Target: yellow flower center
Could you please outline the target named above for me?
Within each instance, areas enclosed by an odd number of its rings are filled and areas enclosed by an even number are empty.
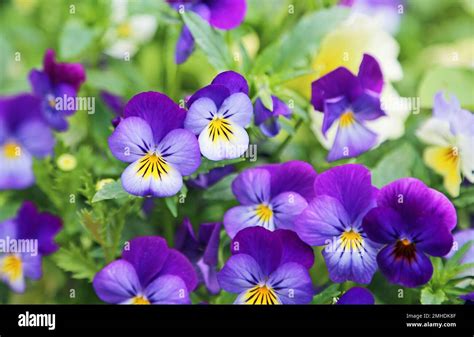
[[[266,285],[260,286],[262,285],[258,285],[248,290],[244,297],[243,303],[247,304],[260,305],[269,305],[280,304],[280,303],[274,290]]]
[[[129,23],[121,23],[117,28],[117,35],[121,38],[126,38],[130,36],[132,31],[131,26]]]
[[[342,127],[346,127],[351,126],[354,122],[355,120],[354,115],[352,111],[347,111],[340,116],[340,126]]]
[[[135,296],[132,300],[132,304],[139,305],[149,305],[150,303],[148,299],[146,297],[142,296]]]
[[[217,142],[220,137],[222,140],[226,140],[229,141],[233,134],[232,128],[229,122],[224,118],[218,117],[214,117],[214,118],[209,124],[208,133],[209,131],[209,137],[213,142]]]
[[[137,174],[143,178],[147,178],[151,176],[156,179],[160,179],[169,172],[171,168],[167,163],[162,157],[155,154],[155,153],[145,155],[138,163],[137,168]]]
[[[21,148],[17,143],[13,142],[7,142],[3,147],[3,151],[5,156],[10,159],[17,158],[21,156]]]
[[[341,247],[345,250],[354,250],[359,251],[362,247],[363,239],[361,235],[357,232],[352,229],[342,233],[341,238],[340,236],[341,242]]]
[[[265,204],[259,204],[256,209],[256,213],[260,220],[261,220],[264,222],[268,222],[271,220],[273,213],[272,209],[267,205]]]
[[[0,272],[4,274],[8,277],[9,280],[13,281],[18,279],[22,274],[22,263],[21,259],[17,256],[13,255],[9,255],[3,259],[3,262],[0,268]]]

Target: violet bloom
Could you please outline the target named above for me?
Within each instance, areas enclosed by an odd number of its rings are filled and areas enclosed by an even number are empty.
[[[339,299],[336,304],[339,305],[370,305],[375,303],[375,299],[371,292],[367,289],[362,287],[353,287],[345,292]]]
[[[198,143],[195,137],[190,131],[183,129],[183,123],[187,113],[165,95],[157,92],[144,92],[134,96],[126,105],[123,119],[108,140],[109,146],[113,155],[119,160],[131,163],[122,174],[121,178],[123,187],[128,193],[139,196],[151,195],[157,197],[166,197],[174,195],[183,187],[183,176],[190,175],[198,169],[201,160]]]
[[[192,11],[208,22],[211,26],[219,29],[228,30],[238,27],[244,19],[246,11],[246,4],[245,0],[166,0],[172,7],[179,11]],[[186,25],[184,25],[176,45],[175,58],[175,62],[178,64],[184,63],[194,50],[195,44],[194,38]]]
[[[223,167],[219,167],[212,169],[207,173],[203,174],[199,174],[196,178],[187,180],[188,186],[195,188],[202,189],[206,189],[212,186],[227,176],[235,171],[235,167],[232,165],[227,165]]]
[[[100,92],[100,96],[103,101],[108,108],[115,114],[115,116],[112,120],[112,124],[115,128],[117,126],[123,118],[123,115],[126,103],[122,97],[120,96],[104,90]]]
[[[0,279],[9,285],[12,290],[20,293],[24,292],[26,285],[26,278],[37,280],[41,278],[42,274],[42,257],[53,253],[59,248],[54,241],[54,238],[61,229],[62,225],[61,219],[47,212],[40,213],[32,202],[26,201],[22,205],[18,212],[16,217],[0,223],[0,240],[4,242],[4,246],[0,253]]]
[[[186,128],[198,136],[200,150],[204,157],[214,161],[237,158],[247,150],[249,143],[249,136],[244,128],[250,124],[253,114],[253,107],[248,94],[248,84],[243,76],[233,71],[227,71],[216,76],[211,84],[199,90],[186,101],[189,108],[184,124]]]
[[[105,302],[115,304],[191,304],[189,293],[193,291],[197,284],[197,277],[193,267],[186,257],[176,250],[168,248],[166,242],[163,238],[155,236],[145,236],[132,239],[122,252],[122,258],[110,263],[97,273],[93,281],[93,287],[98,297]]]
[[[415,287],[428,283],[434,270],[428,255],[435,256],[445,256],[450,250],[453,243],[452,229],[456,226],[456,210],[449,200],[441,193],[428,187],[418,179],[412,178],[402,178],[382,187],[377,197],[377,207],[369,211],[363,222],[363,227],[369,238],[378,243],[384,244],[384,248],[377,254],[377,262],[382,273],[393,283],[408,287]]]
[[[280,115],[290,120],[292,112],[288,106],[285,103],[275,96],[272,96],[273,107],[273,111],[271,111],[264,106],[260,98],[257,99],[255,103],[255,125],[259,126],[260,129],[263,134],[268,137],[275,137],[279,132],[281,127],[278,119]]]
[[[199,282],[204,283],[210,293],[215,294],[219,292],[220,288],[216,276],[217,272],[218,254],[221,224],[219,223],[205,223],[200,225],[197,237],[195,234],[191,223],[189,219],[185,218],[176,238],[175,248],[182,252],[191,262],[194,266],[197,272],[199,278]]]
[[[71,109],[70,101],[75,99],[81,85],[85,80],[85,71],[82,65],[78,63],[57,63],[55,60],[55,54],[53,50],[49,49],[45,54],[43,64],[43,70],[38,70],[34,69],[29,73],[29,78],[34,94],[42,99],[42,111],[45,119],[51,127],[59,131],[64,131],[69,127],[65,118],[75,112],[75,105]],[[63,104],[57,104],[60,100]]]
[[[0,190],[9,189],[22,189],[31,186],[35,180],[32,167],[33,157],[42,158],[52,153],[55,141],[49,127],[44,121],[41,111],[41,102],[39,98],[29,94],[23,94],[11,97],[0,98]]]
[[[312,249],[298,238],[295,232],[288,230],[277,230],[273,232],[261,227],[253,227],[244,229],[238,233],[232,242],[232,255],[217,276],[220,285],[225,291],[239,294],[234,304],[305,304],[311,301],[314,294],[314,290],[309,272],[314,262],[314,257]]]
[[[380,246],[368,238],[362,227],[362,220],[369,210],[375,206],[377,189],[372,185],[370,171],[362,165],[354,164],[347,164],[332,168],[316,177],[314,188],[316,196],[309,204],[307,208],[296,221],[295,230],[303,241],[313,246],[326,246],[322,252],[329,272],[330,279],[334,282],[352,281],[365,284],[369,284],[377,268],[376,255]]]
[[[379,65],[373,56],[364,54],[357,77],[347,69],[341,66],[312,83],[312,95],[311,102],[315,109],[324,113],[322,131],[324,136],[334,122],[338,121],[338,127],[334,142],[327,158],[328,162],[344,158],[356,157],[362,153],[367,151],[377,143],[377,135],[364,126],[364,122],[376,119],[385,115],[381,107],[380,96],[383,85],[383,76]]]
[[[237,199],[242,204],[228,210],[224,216],[224,226],[229,236],[233,238],[239,231],[247,227],[260,226],[272,231],[276,229],[294,229],[294,222],[307,206],[309,201],[314,197],[313,183],[316,177],[316,171],[307,163],[300,161],[290,161],[282,164],[272,164],[244,170],[232,183],[232,190]]]

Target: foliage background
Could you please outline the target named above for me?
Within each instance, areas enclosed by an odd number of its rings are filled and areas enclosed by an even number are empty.
[[[283,124],[283,131],[275,139],[265,139],[255,127],[250,130],[251,143],[258,146],[258,162],[242,161],[237,163],[238,170],[265,162],[278,162],[294,159],[310,162],[319,173],[335,165],[325,162],[326,151],[318,142],[310,128],[308,117],[309,102],[286,86],[288,80],[311,71],[309,65],[322,37],[347,15],[342,8],[333,8],[335,0],[249,0],[246,20],[238,29],[224,32],[205,31],[196,51],[185,64],[178,66],[174,63],[174,47],[184,20],[190,25],[200,23],[191,15],[180,16],[164,2],[135,0],[130,2],[132,12],[157,15],[159,25],[153,39],[141,47],[138,53],[128,62],[107,57],[103,53],[103,35],[110,24],[110,2],[89,0],[73,1],[0,0],[0,92],[2,96],[30,90],[27,75],[32,68],[40,68],[46,48],[54,48],[60,61],[81,62],[87,69],[87,79],[79,95],[96,97],[96,112],[92,115],[80,110],[71,118],[69,132],[58,134],[54,157],[35,162],[36,185],[24,191],[0,191],[0,221],[13,216],[23,200],[32,200],[42,208],[63,218],[64,228],[57,240],[63,248],[43,261],[44,275],[40,281],[29,283],[25,294],[13,294],[4,284],[0,284],[0,303],[99,303],[89,281],[102,266],[119,256],[123,243],[137,235],[162,234],[172,246],[174,233],[185,215],[190,217],[195,226],[203,222],[221,221],[224,211],[236,204],[229,187],[233,175],[206,191],[188,190],[184,204],[175,198],[147,201],[155,206],[149,215],[142,210],[143,199],[129,197],[120,192],[116,184],[107,185],[106,200],[93,202],[97,183],[100,179],[120,177],[125,165],[112,157],[106,142],[113,129],[109,121],[113,116],[98,97],[99,91],[105,89],[128,99],[137,93],[150,90],[164,92],[177,102],[208,83],[220,70],[233,69],[242,73],[250,81],[252,98],[268,99],[271,93],[293,98],[296,104],[293,119]],[[404,79],[394,84],[401,96],[421,98],[422,112],[407,119],[405,137],[385,143],[376,149],[348,162],[362,163],[372,169],[374,181],[382,184],[404,176],[417,177],[432,187],[445,192],[441,179],[422,163],[421,154],[424,147],[414,135],[416,128],[430,115],[433,94],[440,89],[448,90],[459,97],[464,108],[474,110],[473,39],[474,0],[413,0],[407,2],[396,39],[400,45],[399,59],[404,71]],[[398,298],[398,287],[390,285],[378,272],[369,286],[376,296],[377,303],[419,303],[420,299],[425,303],[444,301],[456,303],[455,296],[436,293],[444,286],[435,279],[424,289],[406,289],[404,298]],[[474,210],[474,186],[463,186],[459,197],[453,200],[458,212],[458,228],[469,228]],[[327,271],[321,255],[316,251],[316,263],[311,272],[315,285],[322,288],[328,285]],[[233,295],[222,293],[212,298],[202,287],[193,296],[193,302],[231,303]],[[350,284],[332,285],[314,299],[314,303],[328,303]],[[444,64],[444,59],[453,52],[467,53],[471,67]],[[77,167],[71,171],[62,171],[57,164],[58,155],[70,153],[77,159]],[[223,231],[221,238],[220,264],[227,259],[229,239]],[[440,277],[444,267],[438,260],[435,277]],[[288,5],[294,5],[294,14],[288,14]]]

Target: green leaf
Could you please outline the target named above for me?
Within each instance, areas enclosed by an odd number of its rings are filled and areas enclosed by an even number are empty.
[[[279,70],[292,67],[301,64],[304,59],[314,53],[317,47],[324,36],[342,22],[347,16],[349,12],[346,8],[334,7],[333,8],[314,12],[302,18],[296,25],[291,32],[284,37],[278,52],[275,54],[277,57],[273,68]]]
[[[98,202],[104,200],[116,199],[128,197],[130,196],[123,188],[121,183],[120,180],[116,180],[118,181],[108,183],[101,188],[94,196],[92,200],[93,203]]]
[[[339,296],[341,292],[339,289],[340,285],[341,284],[332,284],[325,289],[314,297],[311,303],[314,304],[331,304],[333,303],[333,299]]]
[[[189,29],[196,43],[206,55],[210,63],[216,70],[220,71],[232,69],[234,64],[229,50],[222,35],[222,34],[211,28],[208,22],[207,22],[198,15],[190,11],[186,11],[181,14],[186,25]]]
[[[380,188],[388,183],[400,178],[411,176],[411,169],[414,165],[417,154],[413,146],[407,143],[404,143],[387,154],[380,160],[372,171],[373,184]]]
[[[196,177],[199,174],[205,174],[212,170],[212,169],[217,168],[223,167],[228,165],[235,164],[246,160],[245,159],[244,157],[239,157],[237,158],[232,159],[217,161],[212,161],[208,159],[204,158],[202,159],[201,164],[199,168],[196,173],[194,173],[192,177]]]
[[[419,87],[418,94],[422,108],[432,108],[435,94],[440,91],[444,92],[445,96],[454,94],[460,102],[461,106],[470,110],[474,109],[474,95],[472,95],[474,79],[474,72],[471,70],[459,68],[435,68],[428,71],[423,78]]]
[[[458,247],[458,249],[454,255],[450,258],[447,261],[445,265],[445,269],[449,271],[450,270],[458,266],[459,266],[461,259],[463,258],[474,243],[474,242],[467,242],[467,243],[462,246],[463,247]]]
[[[52,256],[54,261],[60,268],[68,272],[72,272],[72,277],[76,279],[87,279],[91,282],[95,275],[99,271],[101,266],[97,264],[97,263],[87,252],[83,251],[78,247],[71,245],[70,248],[61,248]]]
[[[171,196],[173,197],[168,197],[164,199],[166,206],[173,216],[175,219],[178,215],[178,197],[176,196]]]
[[[439,289],[435,291],[428,287],[422,288],[420,300],[421,304],[440,304],[447,300],[446,294],[445,294],[443,290]]]
[[[76,19],[72,19],[67,21],[61,34],[59,38],[59,54],[61,58],[68,59],[75,57],[79,55],[88,48],[93,41],[94,37],[94,31],[86,26],[80,21]]]
[[[231,187],[232,181],[236,178],[237,174],[232,174],[227,176],[214,185],[209,188],[202,193],[202,197],[207,200],[221,200],[223,201],[234,200],[234,196]]]

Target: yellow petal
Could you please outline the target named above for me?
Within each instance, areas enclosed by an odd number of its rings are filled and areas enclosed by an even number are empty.
[[[424,160],[428,166],[436,172],[444,177],[444,185],[447,191],[454,197],[458,196],[461,182],[459,153],[456,147],[438,147],[436,146],[427,148],[424,153]]]

